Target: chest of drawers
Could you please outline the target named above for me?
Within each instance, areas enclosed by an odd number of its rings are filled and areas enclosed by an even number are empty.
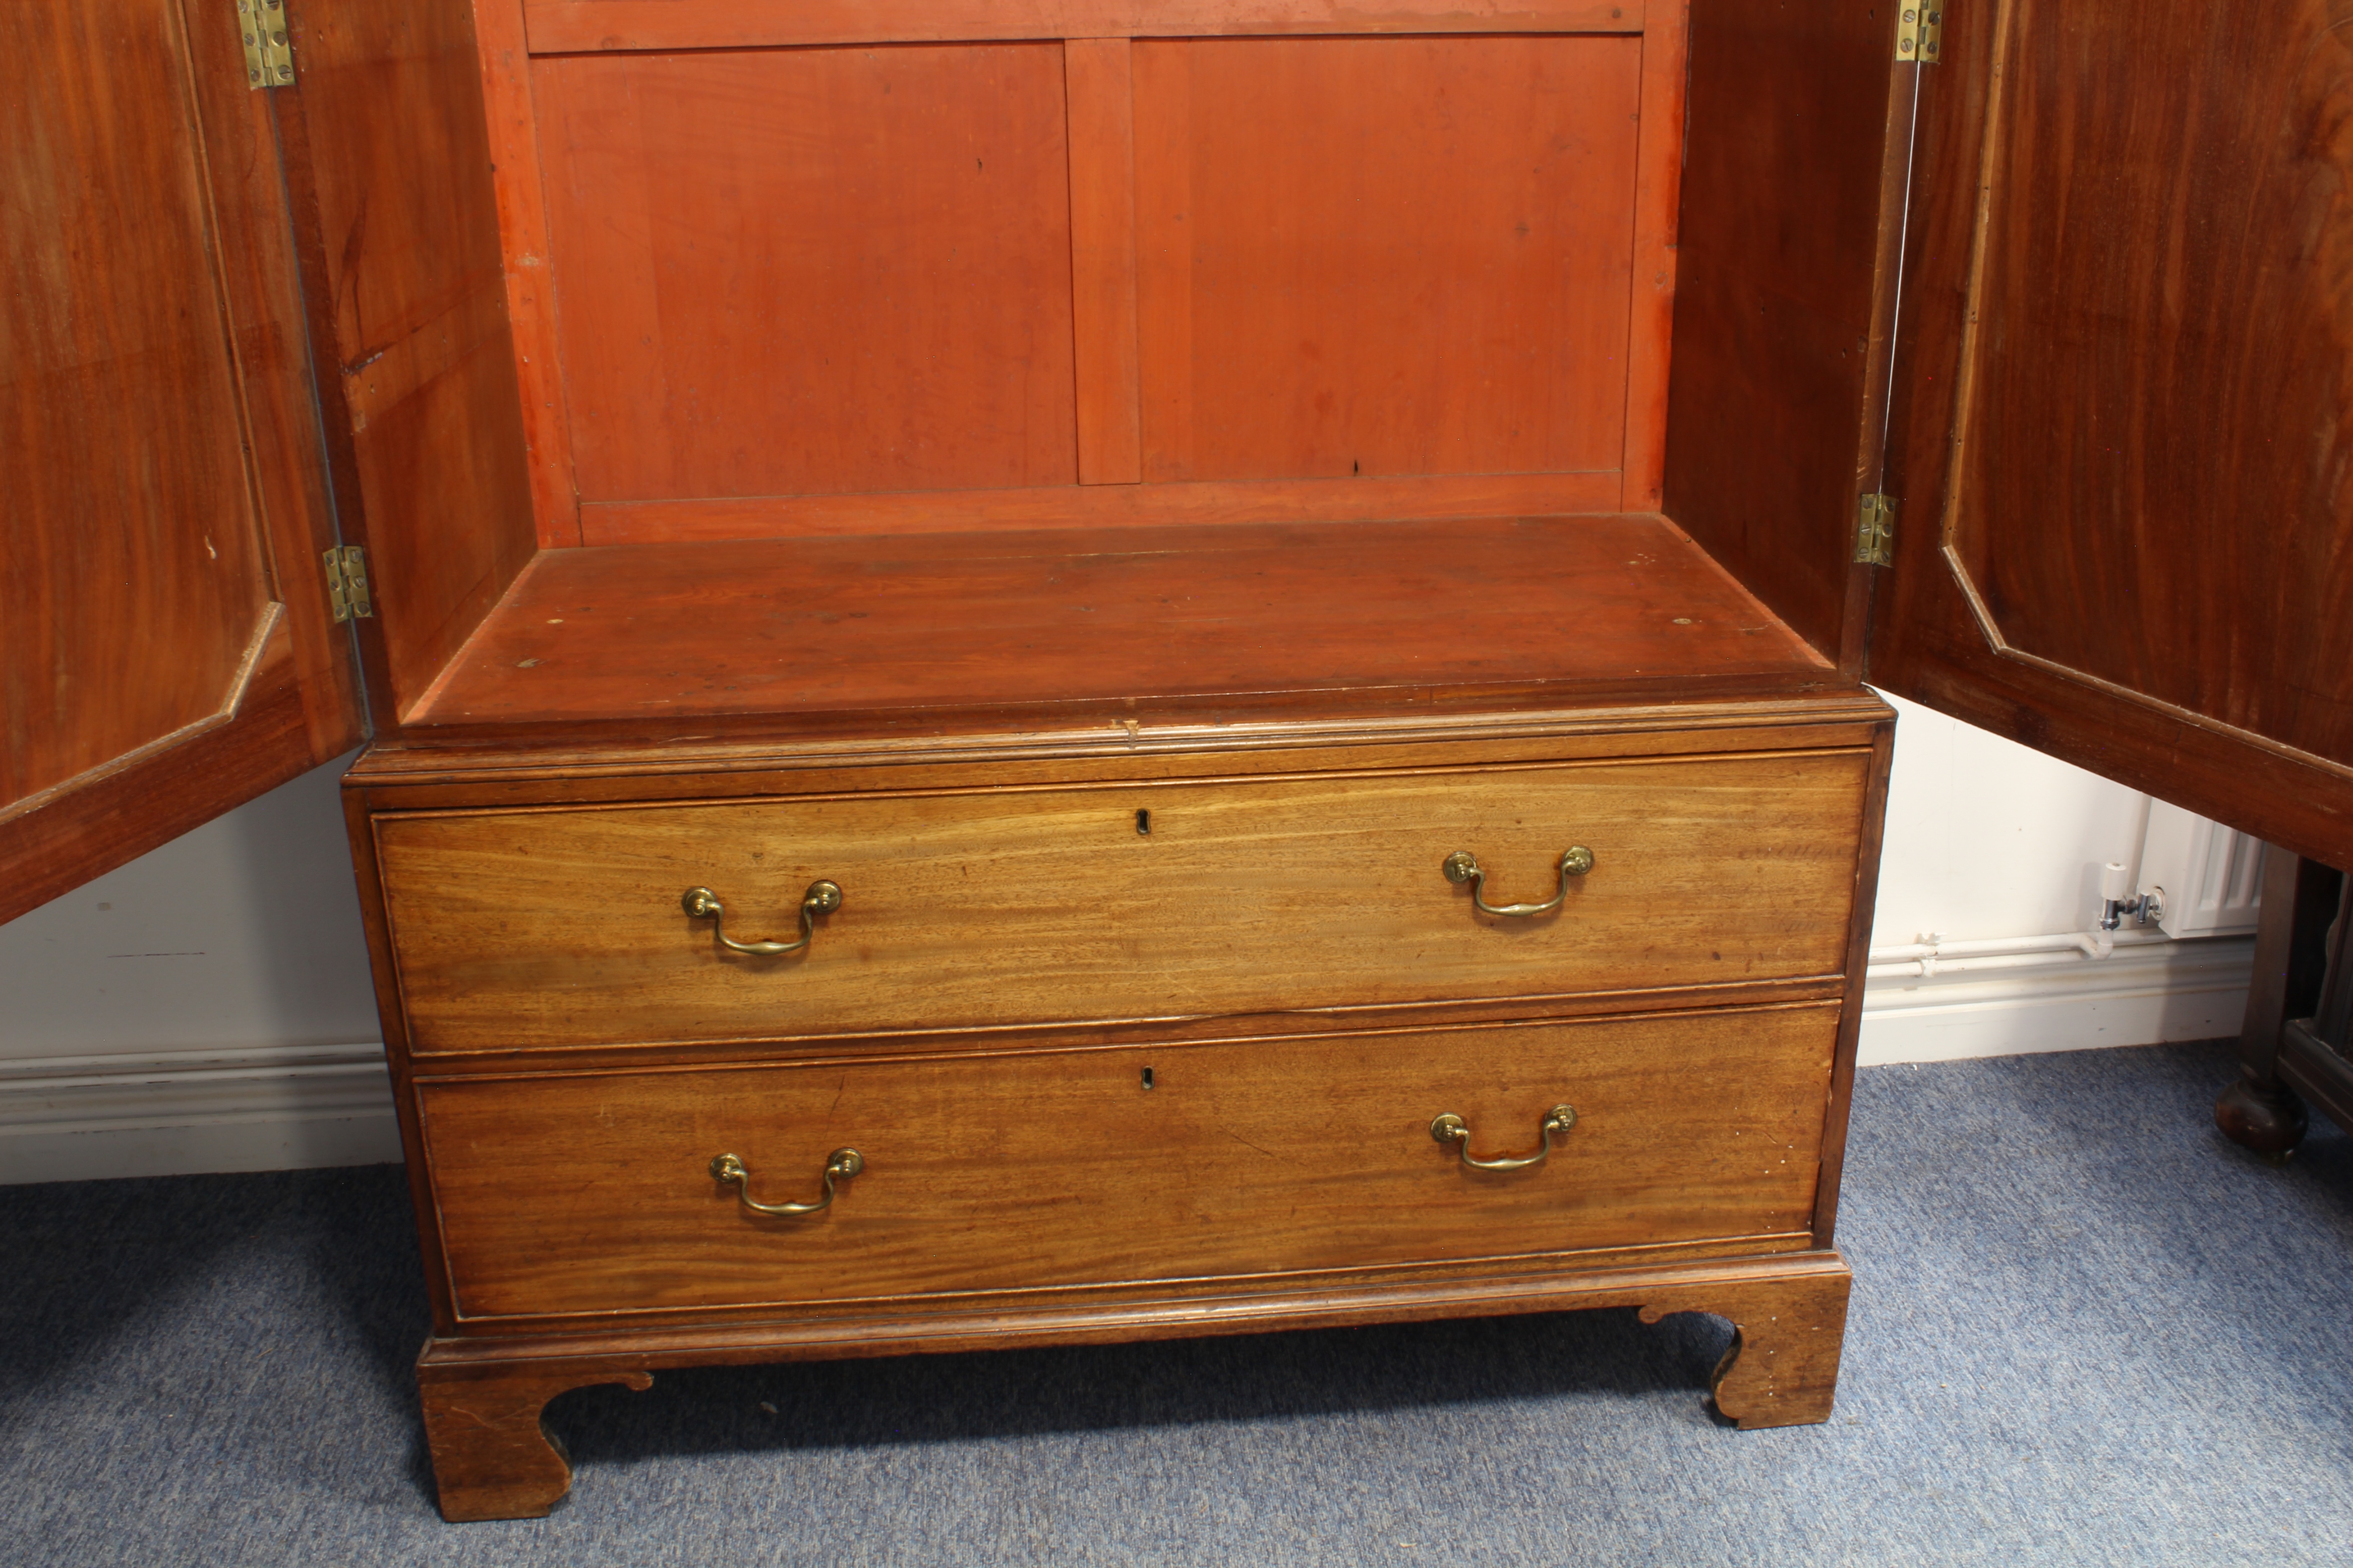
[[[1889,716],[1852,698],[1714,711],[1491,716],[1435,738],[1234,725],[1165,733],[1139,724],[1083,743],[974,735],[932,762],[917,747],[732,749],[723,765],[654,772],[614,757],[375,752],[350,778],[351,816],[367,889],[438,1323],[419,1371],[444,1510],[455,1519],[544,1511],[567,1484],[537,1414],[563,1388],[704,1363],[1258,1330],[1603,1304],[1725,1312],[1742,1334],[1714,1390],[1720,1408],[1746,1426],[1822,1420],[1832,1397],[1848,1273],[1830,1237]]]
[[[14,487],[0,605],[0,914],[14,914],[365,740],[347,798],[437,1320],[419,1369],[444,1505],[454,1518],[543,1510],[565,1484],[536,1413],[555,1390],[681,1364],[1617,1304],[1725,1311],[1742,1325],[1716,1402],[1748,1425],[1826,1411],[1846,1279],[1831,1230],[1888,730],[1866,678],[2331,865],[2353,864],[2353,405],[2345,395],[2353,47],[2326,5],[1999,0],[1947,10],[1858,0],[111,0],[0,15],[0,142],[17,152],[0,460]]]

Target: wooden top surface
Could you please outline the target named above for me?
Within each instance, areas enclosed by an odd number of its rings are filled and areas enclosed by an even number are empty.
[[[1000,708],[1402,689],[1453,692],[1593,684],[1619,691],[1827,674],[1830,668],[1662,517],[1617,514],[1511,520],[1034,531],[613,546],[542,552],[408,720],[410,725],[580,722],[614,719]]]

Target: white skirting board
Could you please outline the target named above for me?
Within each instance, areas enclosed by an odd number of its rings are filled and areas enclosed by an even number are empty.
[[[0,1060],[0,1184],[395,1163],[402,1157],[380,1044],[370,1043]],[[2105,959],[2035,968],[1873,982],[1866,992],[1860,1059],[1865,1064],[1946,1059],[2234,1036],[2239,1026],[2252,963],[2253,939],[2210,939],[2118,950]]]
[[[2105,959],[2082,958],[2044,967],[1951,973],[1923,978],[1875,979],[1867,984],[1858,1060],[1864,1066],[2229,1037],[2240,1032],[2253,966],[2254,938],[2229,936],[2119,948]]]
[[[0,1061],[0,1184],[396,1163],[402,1155],[380,1042],[101,1055]]]

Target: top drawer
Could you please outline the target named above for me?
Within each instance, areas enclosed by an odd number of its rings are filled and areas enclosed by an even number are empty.
[[[1870,755],[1855,750],[1427,772],[709,803],[377,816],[373,826],[411,1049],[426,1054],[570,1045],[786,1038],[1602,992],[1836,974],[1841,968]],[[728,952],[681,900],[695,886],[718,895],[730,938],[797,938],[803,890],[819,878],[839,883],[844,898],[800,953],[764,959]],[[1595,856],[1556,912],[1523,920],[1485,917],[1440,868],[1454,850],[1477,855],[1490,904],[1547,900],[1572,844]]]

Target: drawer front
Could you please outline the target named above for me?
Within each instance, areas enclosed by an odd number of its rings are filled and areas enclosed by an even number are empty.
[[[1832,1003],[1635,1019],[763,1068],[660,1069],[497,1079],[419,1080],[417,1090],[447,1264],[459,1315],[471,1319],[800,1303],[1375,1266],[1792,1234],[1810,1225],[1838,1014]],[[846,1147],[864,1160],[821,1212],[774,1218],[749,1213],[709,1169],[716,1155],[738,1155],[757,1202],[814,1202],[828,1157]],[[1565,1102],[1577,1114],[1542,1163],[1514,1171],[1469,1169],[1430,1129],[1441,1113],[1462,1118],[1475,1159],[1535,1153],[1546,1112]]]
[[[1419,1001],[1577,994],[1829,974],[1841,971],[1869,753],[1826,752],[1427,773],[704,804],[378,816],[375,835],[411,1048],[421,1054],[580,1044],[728,1040],[1205,1016]],[[795,939],[803,891],[820,878],[839,883],[844,898],[800,953],[762,959],[727,952],[681,901],[691,887],[713,890],[731,938]],[[1440,868],[1452,851],[1470,850],[1486,869],[1489,903],[1547,900],[1569,846],[1589,846],[1596,860],[1555,913],[1527,920],[1483,917]]]

